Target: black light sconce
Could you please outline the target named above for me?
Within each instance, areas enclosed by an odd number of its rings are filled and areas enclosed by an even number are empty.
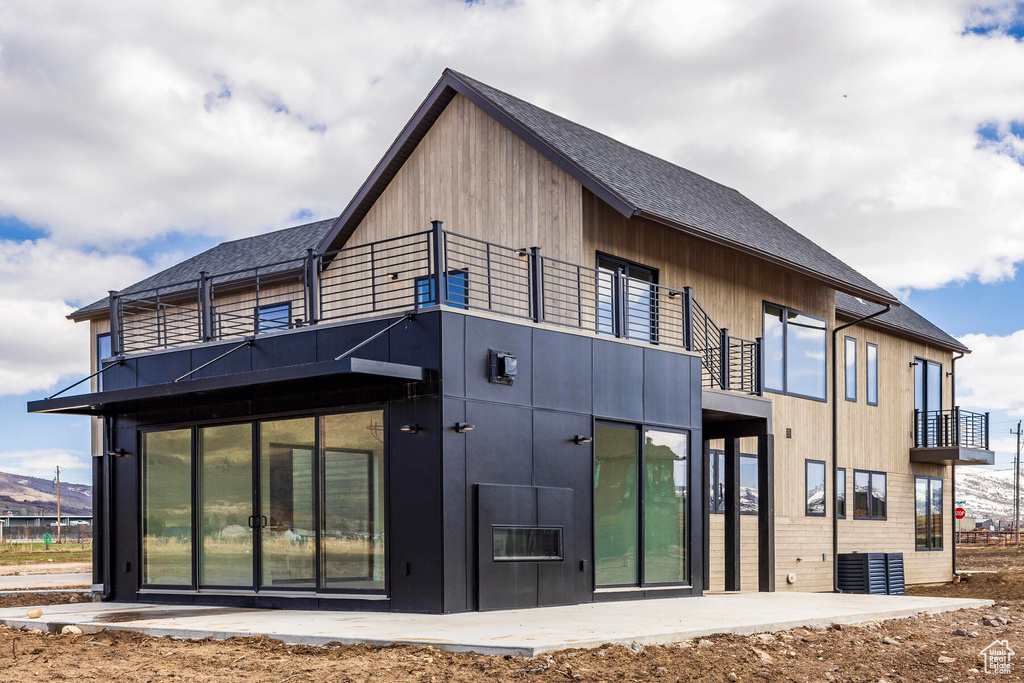
[[[399,274],[395,272],[390,272],[392,273],[387,273],[387,278],[392,281],[397,281],[399,278]]]
[[[577,435],[573,437],[573,441],[578,445],[587,444],[592,443],[593,440],[592,437],[584,435]]]
[[[516,250],[516,254],[520,259],[525,259],[529,257],[529,251],[524,248]]]
[[[909,367],[914,367],[918,365],[918,362],[916,361],[912,361],[909,363]]]
[[[673,298],[677,298],[680,294],[679,292],[670,290],[668,293],[669,297],[675,299]]]
[[[459,421],[461,422],[456,422],[454,428],[456,432],[461,433],[472,431],[475,429],[474,425]]]
[[[115,457],[125,457],[129,455],[126,450],[127,449],[121,448],[117,448],[107,452],[107,455]]]
[[[420,425],[413,423],[411,424],[405,424],[399,427],[399,430],[402,432],[413,434],[420,432]]]

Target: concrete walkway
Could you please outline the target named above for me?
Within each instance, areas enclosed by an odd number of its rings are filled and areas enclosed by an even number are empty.
[[[10,575],[0,575],[0,590],[17,590],[63,588],[89,588],[92,583],[92,572],[76,572],[74,573],[38,573],[14,576]]]
[[[939,612],[991,606],[993,601],[920,597],[790,593],[745,593],[702,597],[604,603],[510,611],[437,615],[358,612],[327,612],[112,603],[83,603],[42,607],[42,618],[28,619],[25,607],[0,610],[0,622],[12,628],[27,627],[59,632],[65,624],[78,624],[86,633],[107,629],[127,629],[151,635],[190,639],[265,635],[291,644],[366,643],[374,645],[421,644],[452,651],[531,656],[571,648],[591,648],[607,643],[670,644],[715,633],[748,634],[806,626],[815,627],[912,616],[924,612]]]

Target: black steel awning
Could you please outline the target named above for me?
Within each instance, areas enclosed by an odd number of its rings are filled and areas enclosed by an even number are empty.
[[[28,412],[87,415],[108,415],[178,405],[185,399],[201,397],[206,400],[235,400],[258,396],[270,391],[277,393],[352,389],[390,384],[407,384],[431,381],[436,373],[423,367],[348,357],[341,359],[195,379],[33,401],[28,402]]]

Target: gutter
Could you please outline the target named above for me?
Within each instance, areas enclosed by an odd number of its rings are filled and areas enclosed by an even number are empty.
[[[835,508],[835,494],[838,482],[838,467],[837,463],[838,449],[838,378],[837,345],[838,333],[847,328],[861,323],[889,312],[893,304],[887,304],[885,308],[834,328],[832,334],[832,484],[833,496],[832,533],[833,567],[833,592],[839,592],[838,581],[838,518]]]
[[[951,407],[956,407],[956,361],[964,357],[967,353],[962,351],[957,355],[953,355],[951,363],[951,370],[949,374],[951,378]],[[957,521],[954,514],[950,516],[952,529],[950,534],[952,539],[951,547],[952,567],[952,573],[955,578],[957,574],[956,563],[956,551],[957,539],[955,531]],[[951,465],[951,497],[953,504],[954,512],[956,508],[956,490],[955,469],[956,465]]]

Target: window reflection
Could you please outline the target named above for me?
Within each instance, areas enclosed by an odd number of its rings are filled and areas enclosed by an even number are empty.
[[[142,474],[142,514],[143,528],[142,551],[142,582],[149,585],[192,585],[192,568],[191,429],[179,429],[143,434]]]

